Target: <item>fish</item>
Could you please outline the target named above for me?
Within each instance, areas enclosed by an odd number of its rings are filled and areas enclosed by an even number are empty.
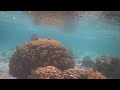
[[[31,39],[32,41],[40,39],[38,38],[40,37],[35,34],[32,34]]]

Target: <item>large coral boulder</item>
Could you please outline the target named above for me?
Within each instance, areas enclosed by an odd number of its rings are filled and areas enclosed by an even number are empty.
[[[49,66],[45,67],[40,67],[42,68],[38,67],[35,71],[32,71],[32,73],[29,77],[28,75],[28,79],[63,79],[64,78],[62,74],[62,71],[58,69],[53,66]]]
[[[9,66],[10,70],[9,68],[9,73],[18,78],[26,78],[30,75],[32,70],[34,70],[39,67],[51,66],[55,66],[57,68],[61,70],[69,69],[70,68],[74,68],[74,62],[73,57],[70,51],[67,49],[57,41],[56,40],[46,39],[37,39],[39,40],[34,40],[24,44],[20,47],[17,48],[15,53],[12,56],[10,60]]]

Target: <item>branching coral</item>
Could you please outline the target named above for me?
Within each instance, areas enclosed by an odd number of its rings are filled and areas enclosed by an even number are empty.
[[[28,75],[28,79],[63,79],[64,78],[62,74],[61,70],[58,69],[53,66],[49,66],[45,67],[41,67],[43,68],[38,67],[35,71],[32,71],[32,73],[29,77]]]
[[[65,79],[105,79],[107,78],[100,73],[101,72],[95,71],[89,71],[76,69],[68,69],[64,71],[63,74]]]
[[[18,78],[27,78],[29,74],[30,75],[32,70],[34,70],[39,67],[51,66],[55,66],[57,68],[61,70],[69,69],[70,68],[74,68],[74,62],[73,57],[69,50],[67,49],[57,41],[56,40],[48,39],[38,39],[40,40],[31,41],[27,43],[26,43],[20,47],[18,48],[17,49],[15,53],[13,55],[10,60],[9,66],[10,68],[9,73]]]

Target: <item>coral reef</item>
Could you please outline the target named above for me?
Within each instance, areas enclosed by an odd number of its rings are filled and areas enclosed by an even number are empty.
[[[86,56],[86,58],[85,56],[81,62],[83,66],[88,67],[93,67],[95,63],[92,59],[91,61],[91,58],[88,56]]]
[[[79,71],[78,69],[68,69],[63,71],[63,75],[65,79],[79,79],[80,78]]]
[[[87,70],[73,69],[68,69],[63,71],[63,72],[59,69],[58,69],[53,66],[47,66],[45,67],[39,67],[35,70],[31,72],[33,73],[29,76],[28,75],[28,79],[105,79],[107,78],[100,73],[101,72],[91,70]]]
[[[39,67],[51,66],[55,66],[57,68],[61,70],[65,70],[70,68],[74,68],[74,62],[72,54],[70,53],[68,49],[67,49],[57,41],[56,40],[48,39],[39,39],[37,40],[28,42],[24,44],[20,47],[17,48],[15,53],[12,56],[9,63],[9,73],[14,76],[18,78],[26,78],[30,75],[32,70],[34,70]]]
[[[103,11],[103,16],[108,19],[112,21],[114,21],[115,24],[116,22],[119,23],[120,21],[120,11]]]
[[[58,69],[53,66],[49,66],[45,67],[41,67],[43,68],[38,67],[35,71],[32,71],[32,73],[29,77],[28,75],[28,79],[63,79],[64,78],[62,74],[61,70]]]
[[[93,69],[96,70],[100,72],[108,78],[115,79],[119,79],[120,77],[120,71],[118,70],[120,67],[120,58],[116,58],[104,56],[100,56],[102,57],[97,58],[96,63]]]
[[[106,77],[101,74],[101,73],[97,71],[87,70],[73,69],[68,69],[64,71],[63,74],[64,78],[67,79],[106,79]]]
[[[88,79],[108,79],[98,71],[88,71]]]

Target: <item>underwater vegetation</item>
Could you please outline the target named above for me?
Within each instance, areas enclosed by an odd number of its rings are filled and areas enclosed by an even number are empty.
[[[119,79],[120,77],[120,69],[119,71],[120,65],[120,58],[109,57],[107,56],[101,56],[102,57],[98,57],[96,60],[96,63],[93,69],[99,71],[100,72],[108,78],[113,79]]]
[[[82,70],[81,68],[77,69],[75,69],[75,63],[74,56],[70,50],[66,48],[61,44],[57,41],[50,38],[45,39],[41,39],[37,36],[33,34],[31,40],[31,41],[25,43],[21,46],[17,46],[16,49],[16,50],[10,59],[9,66],[9,73],[13,76],[20,79],[61,79],[108,79],[116,79],[120,78],[120,71],[117,69],[120,68],[120,58],[109,57],[107,56],[103,56],[96,58],[96,62],[95,62],[88,56],[84,57],[82,61],[78,62],[83,64],[81,66],[93,68],[93,70]]]
[[[16,48],[16,51],[12,56],[9,63],[9,73],[14,76],[18,78],[23,78],[23,79],[28,77],[31,73],[32,70],[34,70],[39,67],[51,66],[55,66],[57,68],[61,70],[65,70],[70,68],[74,68],[74,62],[72,54],[70,53],[68,49],[67,49],[57,41],[56,40],[48,39],[39,39],[37,40],[31,41],[24,44],[20,47]]]
[[[47,66],[45,67],[40,67],[42,68],[38,67],[35,71],[32,71],[32,73],[29,77],[28,75],[28,79],[63,79],[64,78],[62,74],[62,71],[61,70],[56,68],[53,66]]]
[[[120,78],[120,71],[117,69],[120,68],[120,58],[109,57],[107,56],[103,56],[96,58],[96,62],[95,62],[88,56],[84,57],[82,61],[78,62],[83,64],[82,65],[82,66],[87,67],[91,67],[94,69],[92,70],[82,70],[81,68],[77,69],[74,69],[75,67],[74,57],[71,51],[65,47],[57,41],[50,38],[46,39],[39,39],[38,36],[34,35],[33,34],[31,41],[26,43],[19,47],[17,45],[16,50],[12,56],[9,63],[9,72],[11,75],[20,79],[61,79],[116,79]]]

